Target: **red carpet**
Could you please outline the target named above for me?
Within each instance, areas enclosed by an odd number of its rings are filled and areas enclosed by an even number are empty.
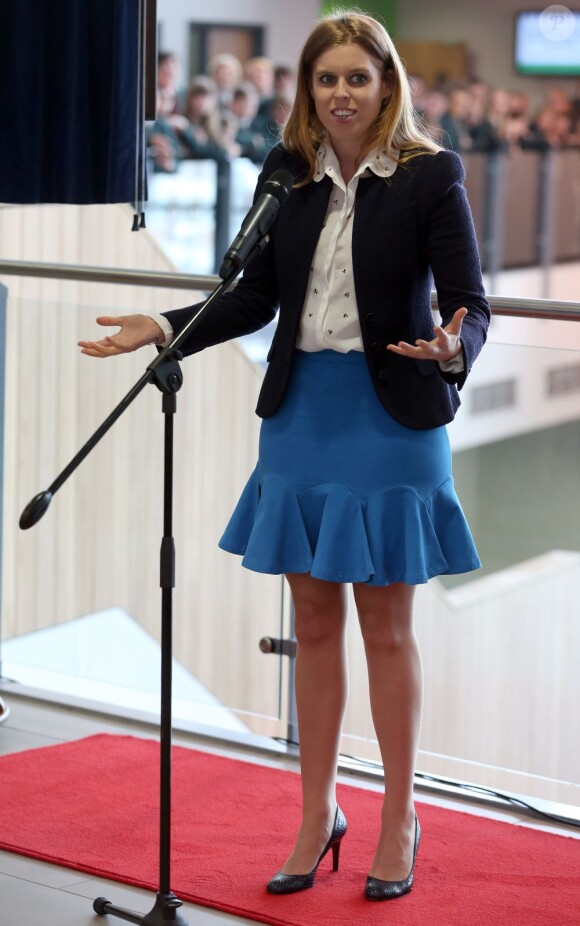
[[[415,888],[408,896],[381,904],[365,901],[362,892],[378,831],[381,795],[343,785],[338,798],[351,826],[342,847],[340,872],[331,873],[330,854],[322,863],[314,889],[284,898],[267,895],[264,884],[285,859],[298,824],[300,789],[297,775],[177,747],[174,752],[173,775],[174,826],[171,888],[182,899],[279,926],[339,926],[386,924],[405,926],[557,926],[580,923],[580,841],[421,804],[417,805],[423,833],[417,864]],[[158,883],[158,744],[138,738],[100,735],[74,742],[10,755],[0,759],[0,847],[107,878],[156,890]]]

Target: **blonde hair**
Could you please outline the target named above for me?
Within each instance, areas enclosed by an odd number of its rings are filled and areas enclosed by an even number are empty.
[[[306,40],[300,56],[297,72],[296,95],[293,108],[284,129],[282,140],[286,149],[303,157],[308,165],[307,175],[299,179],[297,186],[303,186],[312,180],[316,171],[316,153],[326,133],[317,117],[311,89],[313,68],[319,57],[332,47],[356,44],[365,50],[379,65],[383,78],[392,88],[391,94],[383,106],[363,145],[361,158],[376,147],[380,147],[401,163],[421,153],[436,153],[442,149],[423,127],[414,110],[409,83],[405,68],[387,31],[375,18],[354,10],[338,10],[319,20]]]
[[[231,53],[224,52],[215,54],[208,62],[207,69],[209,75],[213,77],[217,69],[222,66],[229,68],[232,74],[232,84],[236,84],[242,79],[243,73],[243,68],[239,59]]]

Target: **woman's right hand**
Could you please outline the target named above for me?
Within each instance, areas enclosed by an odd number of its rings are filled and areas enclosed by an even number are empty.
[[[81,347],[81,353],[94,357],[102,358],[136,350],[150,344],[161,344],[165,340],[165,336],[161,328],[151,317],[140,314],[113,317],[102,316],[95,319],[100,326],[117,326],[121,329],[115,335],[107,336],[99,341],[79,341],[77,345]]]

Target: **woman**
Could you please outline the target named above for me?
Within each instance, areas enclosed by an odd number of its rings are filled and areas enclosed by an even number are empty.
[[[219,108],[217,86],[212,79],[203,75],[197,75],[191,82],[186,101],[186,127],[181,134],[184,156],[196,159],[213,159],[221,161],[238,156],[241,150],[235,139],[229,139],[222,123],[222,117],[226,111]]]
[[[489,317],[460,159],[452,152],[443,151],[415,123],[407,77],[389,36],[374,18],[346,11],[321,19],[308,37],[299,62],[296,100],[280,145],[269,154],[257,190],[277,167],[292,171],[296,185],[271,230],[271,243],[248,267],[234,292],[223,296],[181,347],[186,354],[257,329],[281,311],[257,410],[263,419],[258,463],[219,545],[244,556],[243,564],[256,571],[285,573],[295,604],[297,648],[296,679],[303,794],[303,819],[292,853],[268,885],[270,892],[288,893],[312,887],[321,858],[332,848],[336,868],[346,822],[336,802],[335,783],[340,731],[347,696],[345,583],[352,583],[366,651],[373,717],[385,770],[386,789],[380,833],[365,893],[370,900],[390,899],[411,890],[420,831],[413,804],[413,781],[420,722],[422,690],[421,664],[412,622],[414,587],[434,575],[477,569],[479,561],[453,487],[446,427],[459,403],[458,392],[485,340]],[[143,316],[99,319],[102,325],[120,324],[120,333],[97,342],[81,342],[84,353],[101,358],[157,342],[183,327],[193,312],[190,306],[154,320]],[[430,306],[432,271],[444,325],[434,328]]]

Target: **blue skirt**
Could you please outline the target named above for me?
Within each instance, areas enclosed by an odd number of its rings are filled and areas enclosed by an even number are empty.
[[[253,571],[272,574],[307,573],[321,580],[382,586],[397,582],[411,584],[426,583],[432,576],[471,571],[481,566],[472,537],[453,486],[450,446],[445,426],[426,430],[411,429],[395,421],[377,398],[363,352],[352,351],[344,354],[329,350],[312,353],[297,350],[290,383],[281,408],[261,425],[258,463],[244,490],[219,544],[222,549],[243,556],[242,565]]]

